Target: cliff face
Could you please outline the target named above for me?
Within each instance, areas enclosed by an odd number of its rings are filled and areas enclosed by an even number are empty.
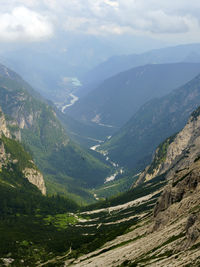
[[[46,195],[46,189],[44,180],[43,176],[38,170],[30,168],[25,168],[23,171],[23,173],[30,183],[31,183],[37,186],[40,191],[41,191],[43,195]]]
[[[9,138],[11,137],[10,134],[9,130],[8,130],[4,114],[3,115],[2,111],[0,107],[0,136],[1,138],[2,134]]]
[[[39,171],[32,160],[30,156],[23,148],[14,138],[13,140],[13,133],[15,132],[16,133],[15,138],[20,139],[20,135],[16,136],[19,131],[17,130],[13,130],[12,126],[13,127],[17,129],[15,126],[16,126],[15,122],[10,123],[12,122],[7,122],[4,115],[0,109],[0,172],[2,168],[2,167],[11,170],[11,165],[14,164],[21,173],[21,175],[28,179],[28,181],[34,185],[45,195],[46,193],[46,189],[43,176]],[[11,127],[11,131],[9,130],[9,126]],[[3,182],[7,182],[5,176],[5,181]]]
[[[185,237],[181,242],[177,244],[176,251],[184,251],[190,248],[198,247],[200,240],[200,160],[197,160],[188,167],[186,169],[178,171],[175,175],[170,177],[171,178],[171,182],[164,190],[162,194],[155,205],[153,214],[154,218],[153,231],[156,232],[168,227],[176,222],[179,222],[179,224],[182,229],[182,233]]]

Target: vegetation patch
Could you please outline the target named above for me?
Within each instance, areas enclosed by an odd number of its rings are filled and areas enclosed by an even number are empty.
[[[61,229],[66,229],[70,223],[70,225],[72,225],[76,224],[78,221],[78,217],[68,213],[64,213],[66,214],[57,214],[53,216],[52,215],[48,215],[48,216],[44,218],[44,220],[46,223],[46,225],[54,225],[56,228]]]

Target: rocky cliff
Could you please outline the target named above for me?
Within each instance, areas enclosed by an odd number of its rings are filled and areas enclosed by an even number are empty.
[[[7,122],[3,113],[0,108],[0,170],[3,168],[7,168],[11,169],[11,166],[14,164],[20,172],[22,176],[23,176],[28,179],[29,182],[33,184],[45,195],[46,193],[46,189],[43,176],[39,170],[37,168],[32,160],[30,156],[24,149],[17,140],[13,139],[13,136],[12,131],[14,132],[13,128],[11,126],[11,122]],[[15,122],[12,122],[12,126],[15,128],[16,124]],[[12,129],[13,130],[9,130],[9,125]],[[17,135],[18,139],[19,139],[20,135]],[[3,182],[7,182],[5,176],[5,181]],[[15,132],[19,132],[17,131],[15,130]]]
[[[0,107],[0,136],[1,138],[2,134],[9,138],[11,137],[10,134],[9,130],[8,130],[6,122],[5,117]]]

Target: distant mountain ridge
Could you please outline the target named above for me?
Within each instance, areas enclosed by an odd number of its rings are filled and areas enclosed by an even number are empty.
[[[86,84],[94,84],[98,84],[106,79],[119,73],[127,70],[131,68],[148,64],[176,63],[179,62],[200,62],[200,44],[189,44],[176,46],[153,50],[140,54],[123,55],[119,56],[114,56],[110,58],[104,62],[98,65],[90,71],[85,75],[84,80]],[[87,92],[87,87],[86,90]]]

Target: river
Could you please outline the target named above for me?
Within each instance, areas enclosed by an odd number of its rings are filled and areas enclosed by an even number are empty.
[[[69,94],[69,95],[71,98],[70,103],[63,106],[61,110],[63,114],[64,112],[65,114],[65,109],[73,105],[74,105],[74,103],[78,101],[79,97],[76,96],[72,93]]]

